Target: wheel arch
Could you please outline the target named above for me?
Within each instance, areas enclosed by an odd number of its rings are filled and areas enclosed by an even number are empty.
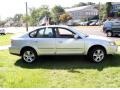
[[[20,55],[22,55],[22,52],[27,49],[33,49],[36,53],[38,56],[37,50],[34,48],[30,46],[27,46],[23,47],[20,51]]]
[[[113,33],[113,31],[111,30],[107,30],[106,33],[109,32]]]
[[[105,52],[106,55],[107,53],[107,51],[105,47],[101,45],[94,45],[90,47],[89,48],[87,54],[93,49],[99,47],[97,48],[102,48]]]

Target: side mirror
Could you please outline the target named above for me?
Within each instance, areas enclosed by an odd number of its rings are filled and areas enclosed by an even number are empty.
[[[75,36],[74,34],[74,39],[78,39],[79,37],[80,36],[76,34]]]

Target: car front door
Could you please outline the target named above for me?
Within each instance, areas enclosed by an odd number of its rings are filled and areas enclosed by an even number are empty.
[[[55,42],[55,38],[54,34],[55,34],[53,30],[53,28],[42,28],[35,31],[37,32],[35,32],[36,34],[34,34],[34,31],[33,34],[33,35],[32,34],[31,32],[30,36],[31,34],[32,36],[36,37],[34,39],[33,37],[34,45],[38,48],[40,56],[42,54],[46,55],[44,54],[48,55],[46,54],[50,55],[48,54],[55,54],[55,45],[56,47]]]
[[[84,53],[84,40],[80,38],[76,39],[74,37],[75,33],[70,30],[66,28],[63,28],[59,27],[55,29],[56,35],[56,54],[80,54]]]

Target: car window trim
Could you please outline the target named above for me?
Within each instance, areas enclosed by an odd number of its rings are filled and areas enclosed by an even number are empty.
[[[78,33],[76,33],[69,29],[64,27],[56,27],[58,32],[58,28],[66,29],[67,30],[71,32],[76,35]],[[55,31],[56,38],[62,38],[57,36],[57,32]],[[65,38],[68,39],[73,39],[71,38]],[[78,39],[83,39],[79,36],[80,38]],[[74,38],[74,37],[73,36],[73,38]]]
[[[53,35],[52,39],[53,38],[56,38],[55,30],[53,30],[54,27],[43,27],[45,28],[41,28],[31,31],[29,34],[30,39],[31,38],[41,38],[39,37],[31,37],[30,34],[33,32],[37,31],[35,36],[37,36],[37,35],[39,31],[39,30],[44,29],[44,33],[45,31],[45,29],[48,28],[52,28]],[[45,37],[48,38],[50,37]],[[44,37],[43,36],[43,38],[44,38]]]
[[[56,38],[54,27],[44,27],[47,28],[51,28],[52,29],[53,37],[51,38]],[[45,34],[45,30],[46,30],[45,28],[44,32]],[[47,38],[49,38],[48,36]]]
[[[32,31],[29,33],[29,36],[31,38],[37,38],[35,37],[31,37],[30,34],[33,32],[37,31],[36,34],[36,36],[39,29],[37,29]]]

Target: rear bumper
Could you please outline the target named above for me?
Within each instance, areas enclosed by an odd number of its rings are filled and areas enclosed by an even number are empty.
[[[20,49],[16,47],[9,47],[9,51],[11,55],[12,54],[15,55],[20,56]]]

